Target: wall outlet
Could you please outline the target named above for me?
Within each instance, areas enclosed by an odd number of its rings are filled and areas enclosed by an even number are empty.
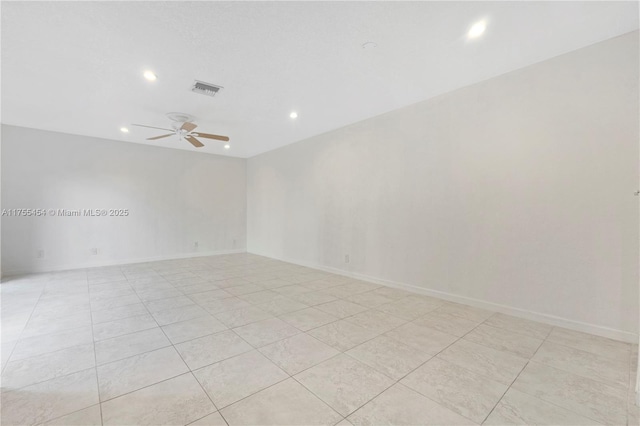
[[[38,251],[37,249],[37,258],[44,258],[45,256],[45,251],[43,249],[39,249]]]
[[[90,254],[93,255],[97,255],[98,253],[98,249],[96,248],[91,248],[90,250]]]
[[[349,256],[348,254],[344,256],[344,262],[347,264],[351,263],[350,262],[350,254]]]
[[[200,242],[196,241],[194,243],[194,247],[196,250],[199,246],[199,243]]]

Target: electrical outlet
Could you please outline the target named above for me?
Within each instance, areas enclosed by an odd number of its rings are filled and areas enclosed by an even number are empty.
[[[98,249],[96,248],[91,248],[90,250],[90,254],[93,255],[97,255],[98,253]]]
[[[345,255],[344,260],[345,263],[348,264],[350,263],[350,255],[346,254],[348,255]]]
[[[196,250],[199,246],[199,243],[200,242],[196,241],[194,243],[194,247]]]
[[[38,251],[37,249],[37,258],[44,258],[45,256],[45,251],[43,249],[39,249]]]

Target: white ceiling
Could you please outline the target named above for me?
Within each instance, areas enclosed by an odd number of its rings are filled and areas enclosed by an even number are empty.
[[[193,114],[202,131],[230,136],[232,148],[225,152],[221,142],[206,140],[205,152],[243,157],[252,156],[574,50],[638,28],[638,2],[156,2],[6,2],[2,2],[2,123],[195,151],[189,143],[171,138],[149,143],[143,139],[163,132],[129,126],[133,122],[168,128],[167,112],[178,111]],[[194,78],[225,87],[214,99],[189,91]],[[466,32],[478,19],[487,19],[487,31],[479,40],[467,41]],[[159,76],[154,84],[143,79],[141,73],[148,68]],[[365,51],[361,45],[372,40],[379,47]],[[132,132],[125,136],[118,129],[127,125]],[[296,121],[288,117],[293,109],[300,114]]]

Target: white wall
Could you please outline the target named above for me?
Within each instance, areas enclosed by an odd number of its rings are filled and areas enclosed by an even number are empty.
[[[392,283],[416,286],[428,293],[608,336],[632,340],[638,327],[638,199],[632,195],[638,186],[638,32],[631,33],[433,99],[248,159],[248,248],[250,252],[309,265],[333,268]],[[345,253],[351,255],[351,263],[344,264]]]
[[[152,147],[136,144],[2,125],[2,208],[7,209],[18,208],[73,209],[118,208],[131,210],[129,217],[2,217],[2,250],[4,275],[20,272],[75,268],[92,265],[130,262],[148,259],[169,258],[235,250],[244,251],[246,243],[246,160],[201,153]],[[45,250],[45,258],[37,258],[38,250]],[[90,254],[90,248],[98,248],[98,255]],[[196,240],[200,248],[193,248]]]

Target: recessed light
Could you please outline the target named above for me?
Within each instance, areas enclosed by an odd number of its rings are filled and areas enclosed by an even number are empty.
[[[230,150],[230,144],[226,144],[225,143],[224,148],[228,150],[229,148]]]
[[[294,119],[298,117],[297,111],[296,113],[295,111],[290,113],[290,118]]]
[[[478,37],[484,33],[486,29],[486,22],[483,20],[476,23],[469,29],[468,33],[468,37],[473,39]]]
[[[129,129],[125,127],[121,127],[120,130],[123,133],[129,133]]]
[[[365,50],[371,50],[376,48],[377,46],[378,45],[374,42],[367,42],[363,44],[362,47]]]
[[[148,70],[143,73],[144,78],[150,81],[154,81],[158,79],[157,78],[156,74],[151,71],[148,71]]]

